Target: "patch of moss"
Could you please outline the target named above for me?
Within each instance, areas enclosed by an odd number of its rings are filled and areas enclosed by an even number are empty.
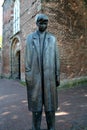
[[[84,1],[87,6],[87,0],[84,0]]]
[[[61,81],[61,83],[59,87],[59,89],[65,88],[65,89],[74,87],[79,86],[86,85],[87,83],[87,77],[82,77],[80,78],[76,78],[69,80],[65,80]]]
[[[79,77],[81,78],[76,78],[68,80],[65,80],[61,81],[60,86],[57,88],[62,89],[66,89],[80,86],[85,85],[87,85],[87,77]],[[26,86],[26,83],[24,81],[20,81],[20,83],[24,86]]]
[[[26,83],[24,81],[20,81],[20,83],[24,86],[26,86]]]

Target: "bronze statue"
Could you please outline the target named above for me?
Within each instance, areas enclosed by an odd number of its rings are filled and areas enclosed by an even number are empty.
[[[38,14],[36,17],[36,24],[38,28],[36,31],[28,35],[26,42],[26,46],[25,63],[25,76],[27,88],[28,106],[30,111],[32,111],[32,130],[40,130],[41,120],[42,115],[43,107],[44,106],[46,117],[47,124],[48,130],[55,130],[55,111],[56,111],[58,107],[58,103],[57,86],[59,86],[60,82],[60,67],[57,42],[55,36],[50,33],[46,31],[48,23],[48,19],[47,15],[43,14]]]

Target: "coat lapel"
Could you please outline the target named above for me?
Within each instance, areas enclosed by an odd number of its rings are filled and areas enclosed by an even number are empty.
[[[46,39],[45,37],[44,47],[43,56],[44,56],[46,51],[49,46],[50,37],[48,33],[46,33]]]
[[[37,52],[37,53],[39,57],[40,52],[39,39],[37,32],[35,32],[33,36],[33,43]]]
[[[40,70],[41,70],[41,66],[40,68],[41,64],[40,53],[40,47],[39,38],[37,30],[33,35],[33,44],[37,53],[38,58],[38,62]],[[46,31],[46,36],[44,44],[43,57],[44,57],[46,51],[49,46],[50,36]]]
[[[41,62],[40,59],[40,51],[39,38],[37,31],[33,34],[33,44],[37,53],[38,59],[39,69],[40,67]]]

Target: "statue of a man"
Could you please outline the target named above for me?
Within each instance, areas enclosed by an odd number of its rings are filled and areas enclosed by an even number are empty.
[[[36,24],[38,28],[36,31],[28,35],[26,42],[26,46],[25,63],[25,76],[27,88],[28,106],[30,111],[32,111],[32,130],[40,130],[41,120],[43,108],[44,105],[44,110],[45,112],[48,130],[55,130],[55,111],[56,111],[58,107],[58,103],[57,86],[59,86],[60,82],[60,66],[59,59],[57,42],[55,36],[50,33],[46,31],[48,23],[48,19],[47,15],[43,14],[38,14],[36,17]]]

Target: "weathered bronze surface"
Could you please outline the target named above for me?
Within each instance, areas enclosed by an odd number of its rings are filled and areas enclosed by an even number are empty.
[[[44,14],[38,14],[36,17],[36,24],[38,28],[36,31],[28,35],[26,42],[26,46],[25,63],[25,76],[27,89],[28,105],[30,111],[32,111],[32,130],[40,130],[41,119],[43,107],[44,106],[45,111],[48,130],[55,130],[55,111],[56,111],[58,107],[58,103],[57,86],[59,86],[60,82],[60,70],[59,53],[56,39],[54,35],[46,31],[48,23],[48,17]]]

